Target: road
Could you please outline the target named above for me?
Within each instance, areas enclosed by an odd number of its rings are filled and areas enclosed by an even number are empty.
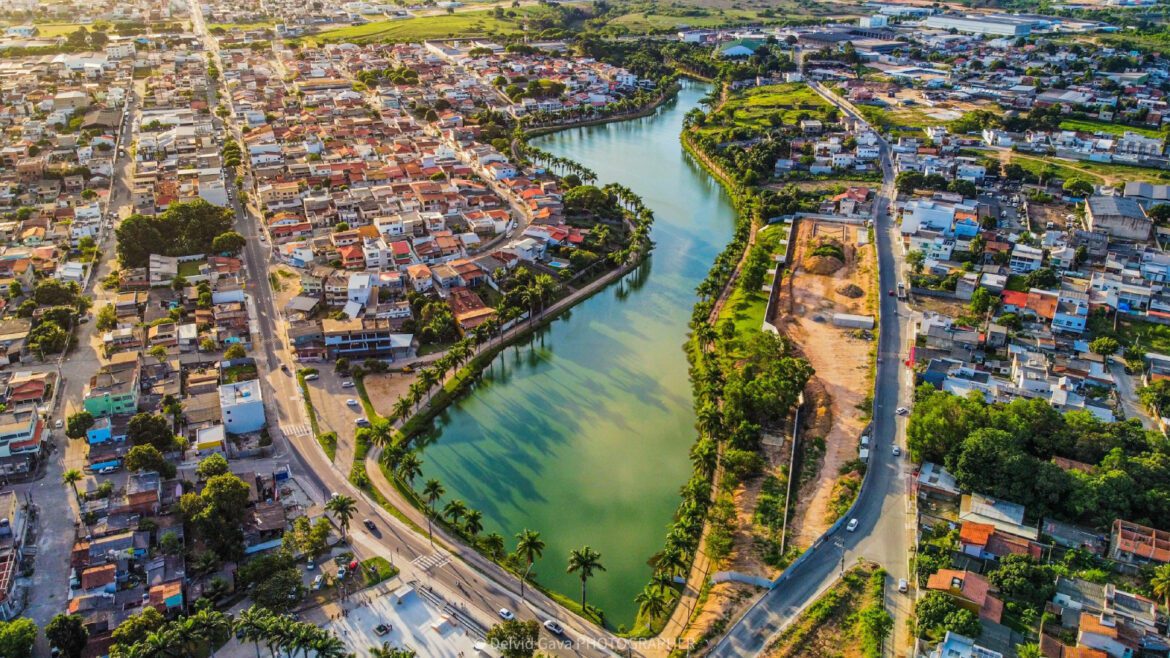
[[[333,492],[347,494],[357,501],[356,519],[373,519],[378,530],[371,532],[356,522],[351,529],[351,543],[359,559],[381,554],[402,568],[401,580],[428,583],[451,594],[449,601],[461,598],[467,612],[486,627],[497,621],[496,610],[507,607],[520,619],[557,619],[565,628],[573,646],[553,645],[554,638],[542,630],[542,638],[550,644],[541,649],[556,655],[593,656],[613,655],[609,647],[624,647],[626,642],[560,608],[556,603],[529,588],[525,601],[519,595],[519,579],[467,548],[457,550],[458,558],[427,569],[426,562],[443,561],[440,548],[432,547],[426,536],[387,512],[348,482],[348,463],[344,470],[328,459],[314,437],[301,429],[308,424],[296,379],[280,370],[280,364],[295,364],[283,332],[284,324],[276,307],[267,274],[271,253],[267,242],[260,240],[259,215],[255,208],[240,206],[238,194],[235,198],[237,228],[248,240],[243,256],[249,282],[247,289],[257,310],[259,335],[254,337],[251,355],[258,360],[269,427],[279,427],[281,432],[273,432],[276,451],[289,450],[292,472],[319,504]],[[190,0],[194,31],[202,36],[208,51],[218,60],[220,70],[226,72],[215,41],[208,32],[197,0]],[[229,121],[227,127],[238,141],[241,137],[238,126]],[[342,413],[329,423],[341,425]],[[339,433],[339,438],[352,437],[352,432]],[[311,384],[315,389],[324,378]],[[472,569],[460,560],[470,561]]]
[[[1136,389],[1141,386],[1141,382],[1137,380],[1127,372],[1125,361],[1119,356],[1108,357],[1108,367],[1115,380],[1120,404],[1126,419],[1138,418],[1145,429],[1152,430],[1158,429],[1156,424],[1136,393]]]
[[[728,631],[709,655],[730,657],[759,655],[798,614],[836,580],[841,569],[860,558],[878,562],[891,574],[887,582],[887,605],[895,615],[894,636],[890,646],[900,648],[910,645],[906,623],[912,605],[910,597],[896,593],[897,578],[909,578],[908,560],[914,522],[907,495],[907,484],[911,466],[904,458],[892,455],[893,445],[904,445],[905,418],[894,413],[899,406],[907,406],[912,394],[912,372],[901,364],[906,357],[903,351],[909,332],[910,309],[894,296],[880,294],[878,359],[875,387],[871,459],[866,480],[850,515],[860,522],[855,532],[849,532],[842,526],[826,534],[781,576],[780,583],[755,603]],[[875,230],[879,270],[879,289],[885,291],[893,290],[905,265],[890,210],[896,194],[889,144],[880,140],[883,185],[874,206]],[[865,119],[850,104],[815,82],[809,85],[849,117],[865,126]]]

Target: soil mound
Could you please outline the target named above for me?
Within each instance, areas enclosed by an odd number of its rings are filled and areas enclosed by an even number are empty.
[[[837,288],[836,292],[846,297],[854,299],[860,298],[864,296],[864,290],[860,287],[854,284],[847,284],[847,285]]]

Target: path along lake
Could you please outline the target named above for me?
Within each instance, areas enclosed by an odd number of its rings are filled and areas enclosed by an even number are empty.
[[[588,583],[588,601],[603,608],[612,626],[631,625],[637,611],[633,599],[651,575],[647,560],[659,551],[690,470],[688,452],[695,438],[691,390],[683,346],[697,286],[733,234],[734,210],[718,183],[689,158],[678,141],[684,116],[708,92],[709,85],[686,82],[677,97],[646,118],[560,132],[533,141],[541,148],[583,164],[598,174],[598,185],[616,181],[634,190],[656,214],[651,236],[656,245],[647,264],[572,309],[537,336],[507,349],[487,369],[476,389],[436,418],[438,438],[424,449],[423,480],[437,477],[446,487],[445,499],[458,498],[484,514],[485,533],[500,532],[512,551],[515,534],[525,527],[539,531],[548,546],[533,569],[542,584],[577,600],[580,588],[577,575],[565,573],[569,551],[587,544],[600,552],[607,571],[597,573]]]

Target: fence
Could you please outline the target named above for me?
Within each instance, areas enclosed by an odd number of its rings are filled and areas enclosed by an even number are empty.
[[[774,582],[765,578],[732,571],[722,571],[714,573],[711,579],[714,583],[735,582],[752,585],[767,589],[774,587]]]

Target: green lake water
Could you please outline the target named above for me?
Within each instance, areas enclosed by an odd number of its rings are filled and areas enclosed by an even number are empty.
[[[637,608],[632,600],[651,574],[646,561],[659,550],[679,499],[678,492],[689,476],[688,450],[695,438],[692,398],[683,346],[697,285],[733,234],[734,211],[718,183],[693,162],[678,143],[683,117],[706,94],[708,86],[687,82],[677,97],[647,118],[555,133],[534,142],[542,148],[585,165],[597,173],[600,184],[619,181],[641,196],[656,216],[651,235],[656,245],[647,263],[560,317],[538,336],[509,348],[496,359],[475,389],[437,418],[438,438],[424,449],[422,479],[438,478],[447,489],[445,499],[458,498],[484,513],[485,532],[501,532],[513,550],[515,533],[524,528],[539,530],[548,547],[534,569],[541,584],[578,599],[579,579],[565,570],[569,551],[587,544],[600,552],[606,569],[589,580],[588,600],[602,608],[613,626],[632,623]]]

